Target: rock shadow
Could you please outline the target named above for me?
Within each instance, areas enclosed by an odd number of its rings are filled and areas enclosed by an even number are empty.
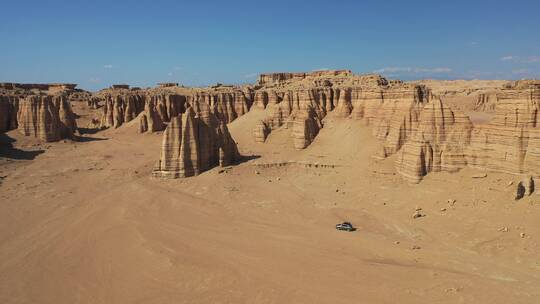
[[[27,151],[15,148],[13,144],[16,140],[10,137],[5,133],[0,135],[0,158],[6,158],[18,160],[32,160],[36,158],[40,154],[44,153],[46,150],[33,150]]]
[[[259,155],[248,155],[250,156],[244,155],[240,155],[238,159],[236,159],[233,163],[233,165],[238,165],[243,163],[248,162],[255,159],[261,158],[261,156]]]

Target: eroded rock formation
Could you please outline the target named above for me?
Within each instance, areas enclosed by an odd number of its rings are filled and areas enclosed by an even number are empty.
[[[33,136],[44,141],[57,141],[63,138],[72,137],[77,128],[74,114],[68,101],[64,96],[29,96],[19,100],[17,115],[17,122],[19,132],[26,136]]]
[[[260,109],[265,109],[268,113],[267,117],[258,122],[253,131],[255,141],[264,142],[272,130],[282,127],[292,127],[295,147],[299,149],[307,148],[323,126],[323,119],[328,115],[340,119],[350,118],[364,121],[368,125],[372,127],[374,135],[385,143],[380,156],[385,157],[398,151],[416,127],[420,113],[424,105],[429,102],[430,96],[429,92],[424,86],[407,84],[395,81],[391,83],[382,77],[375,75],[353,75],[348,71],[326,71],[300,74],[291,74],[263,75],[259,80],[260,85],[270,84],[256,90],[254,96],[254,105]]]
[[[172,118],[163,135],[162,148],[160,158],[153,172],[153,177],[168,178],[177,178],[195,176],[211,168],[219,165],[224,166],[228,165],[237,160],[239,155],[236,144],[229,133],[225,122],[218,120],[215,114],[209,111],[209,106],[200,110],[201,115],[198,115],[193,107],[188,107],[184,113]]]
[[[461,82],[451,82],[456,88],[452,91],[437,91],[445,96],[466,96],[472,103],[463,107],[468,111],[496,113],[490,122],[474,126],[466,115],[457,107],[445,105],[439,97],[434,97],[429,89],[418,83],[405,83],[398,81],[389,81],[377,75],[354,75],[341,71],[328,71],[324,73],[289,73],[263,74],[259,79],[259,87],[255,89],[253,105],[267,112],[267,116],[258,122],[252,132],[256,142],[263,142],[277,128],[292,128],[295,149],[303,149],[309,146],[323,126],[327,116],[337,119],[357,119],[371,127],[375,136],[382,141],[382,150],[379,157],[387,157],[398,152],[396,164],[397,171],[408,181],[417,182],[430,172],[443,171],[455,171],[468,165],[474,167],[517,174],[530,173],[537,176],[540,172],[540,129],[538,125],[538,113],[540,98],[540,83],[536,81],[520,81],[501,86],[499,82],[475,83],[460,91],[457,87]]]
[[[142,132],[151,132],[160,131],[165,128],[160,123],[167,123],[174,117],[185,112],[186,108],[191,106],[196,112],[200,108],[199,104],[206,104],[210,106],[218,119],[223,122],[229,123],[248,112],[252,103],[251,92],[242,90],[236,87],[220,87],[201,89],[192,89],[174,86],[161,87],[145,90],[137,90],[133,91],[123,88],[108,89],[96,94],[104,103],[101,121],[101,127],[119,127],[123,124],[132,120],[142,112],[139,129]]]
[[[470,143],[472,124],[466,115],[452,110],[443,104],[440,99],[428,103],[422,110],[419,119],[419,123],[399,152],[396,162],[396,169],[403,177],[412,182],[419,182],[424,176],[430,172],[445,171],[455,171],[465,166],[466,162],[465,156],[466,152],[466,148]]]
[[[433,101],[424,108],[421,113],[418,126],[400,151],[396,163],[397,170],[408,180],[412,182],[419,182],[423,176],[432,171],[454,171],[467,166],[485,170],[489,170],[517,174],[529,174],[537,177],[540,173],[540,127],[538,123],[540,95],[540,82],[525,81],[515,83],[505,87],[492,97],[496,102],[491,103],[494,107],[495,116],[489,123],[473,126],[466,116],[458,111],[452,110],[439,101]]]
[[[518,82],[513,86],[505,88],[497,95],[497,101],[494,118],[487,124],[479,126],[473,131],[468,156],[468,164],[474,167],[510,173],[532,173],[537,176],[540,172],[540,126],[539,122],[540,92],[540,82]]]

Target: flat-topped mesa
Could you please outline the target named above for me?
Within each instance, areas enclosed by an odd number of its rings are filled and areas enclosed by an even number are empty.
[[[308,78],[314,78],[333,77],[337,76],[344,77],[349,77],[353,75],[351,70],[320,70],[306,73],[302,72],[298,73],[286,73],[282,72],[278,73],[268,73],[260,74],[257,83],[262,86],[279,85],[289,82],[293,82],[298,80],[302,80]]]
[[[157,83],[158,87],[163,88],[174,87],[178,87],[178,83],[172,83],[167,82],[163,83]]]
[[[130,89],[130,85],[126,84],[112,84],[110,88],[114,90],[116,90],[123,89],[128,90]]]
[[[76,88],[77,84],[61,83],[37,84],[15,83],[4,83],[0,83],[0,89],[13,90],[19,89],[24,90],[29,90],[52,91],[56,92],[63,91],[71,91]]]
[[[29,96],[19,100],[19,104],[17,114],[18,131],[26,136],[33,136],[41,140],[49,142],[72,137],[77,128],[75,120],[75,116],[72,111],[70,105],[65,96]]]
[[[417,183],[421,181],[424,176],[431,172],[445,171],[452,172],[456,171],[466,166],[466,150],[470,142],[472,128],[472,124],[468,118],[462,113],[455,111],[444,105],[440,98],[425,105],[421,112],[418,125],[398,153],[396,161],[396,169],[404,178],[410,182]]]
[[[194,109],[190,107],[184,113],[172,118],[163,135],[162,148],[160,158],[152,174],[154,177],[165,178],[183,178],[197,175],[216,166],[226,166],[239,159],[239,154],[236,145],[229,132],[225,123],[218,121],[213,113],[204,109],[201,112],[201,116],[197,115]]]
[[[306,77],[306,73],[287,73],[284,72],[280,73],[272,73],[260,74],[258,80],[258,84],[264,86],[275,84],[280,84],[286,81],[293,80],[303,79]]]

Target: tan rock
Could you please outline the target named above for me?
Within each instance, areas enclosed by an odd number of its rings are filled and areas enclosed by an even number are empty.
[[[396,170],[410,182],[419,182],[428,172],[447,171],[452,172],[466,166],[465,149],[470,143],[470,134],[472,129],[472,125],[468,118],[464,115],[456,112],[445,106],[441,100],[435,100],[424,107],[419,118],[419,124],[417,128],[398,154],[396,162]]]
[[[160,159],[153,172],[153,177],[170,178],[177,178],[193,176],[218,165],[226,166],[232,163],[238,159],[239,155],[236,144],[230,135],[224,122],[218,122],[214,114],[207,109],[201,110],[201,115],[197,115],[194,109],[189,107],[184,114],[172,118],[169,125],[164,132]]]
[[[17,122],[19,132],[26,136],[33,136],[45,141],[57,141],[63,138],[67,138],[72,136],[76,129],[76,124],[74,115],[68,102],[63,96],[53,98],[52,96],[29,96],[18,101]]]

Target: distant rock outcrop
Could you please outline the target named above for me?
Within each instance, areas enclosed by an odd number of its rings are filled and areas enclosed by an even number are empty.
[[[143,95],[126,93],[125,92],[120,94],[108,94],[103,97],[103,102],[101,124],[102,127],[112,127],[116,128],[120,127],[123,123],[128,122],[137,117],[140,112],[142,112],[145,106],[145,96]]]
[[[252,104],[251,92],[235,87],[223,86],[201,89],[191,89],[175,86],[162,86],[158,88],[134,91],[123,88],[107,89],[95,95],[103,102],[103,112],[101,120],[101,126],[118,128],[123,124],[132,120],[144,111],[141,115],[139,132],[149,132],[162,131],[171,118],[185,112],[186,108],[191,106],[197,113],[198,104],[205,104],[211,107],[217,119],[224,122],[229,123],[248,112]]]
[[[140,127],[139,129],[141,133],[149,131],[150,132],[155,132],[164,130],[166,126],[165,125],[161,117],[168,114],[163,114],[163,110],[161,110],[162,114],[160,115],[159,105],[163,105],[159,103],[156,107],[156,102],[155,98],[150,98],[146,103],[144,112],[141,114],[140,121]]]
[[[159,162],[153,172],[153,177],[168,178],[177,178],[195,176],[211,168],[219,165],[224,166],[228,165],[238,159],[239,155],[236,144],[229,133],[226,125],[223,121],[219,121],[214,114],[207,109],[200,109],[201,114],[198,116],[193,108],[189,107],[183,114],[173,117],[170,122],[163,135],[162,148]]]

